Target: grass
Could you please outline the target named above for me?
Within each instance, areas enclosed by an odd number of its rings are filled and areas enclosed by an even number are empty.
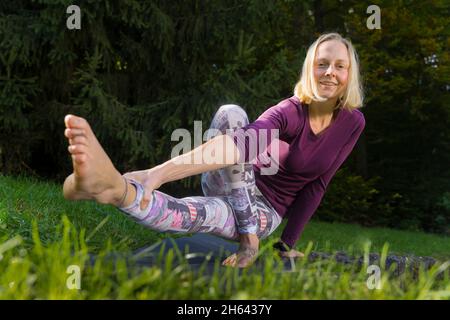
[[[449,237],[441,235],[384,228],[379,227],[375,228],[368,228],[353,224],[335,223],[331,223],[316,221],[311,221],[307,226],[298,245],[300,249],[304,249],[309,242],[314,242],[313,251],[322,251],[326,252],[345,251],[350,254],[362,254],[365,245],[369,242],[371,243],[371,249],[375,252],[380,252],[386,242],[389,244],[390,254],[424,256],[430,256],[435,258],[444,260],[450,258],[450,241]],[[276,236],[281,236],[282,226],[273,234]]]
[[[36,220],[41,239],[44,244],[59,240],[55,232],[56,228],[60,223],[63,215],[67,216],[77,230],[85,229],[88,239],[87,243],[94,251],[103,246],[105,240],[110,238],[118,249],[135,248],[154,242],[168,236],[151,232],[122,214],[112,206],[105,206],[87,201],[81,201],[73,202],[65,200],[62,195],[62,187],[53,183],[41,182],[28,178],[16,178],[0,176],[0,233],[6,234],[10,236],[19,235],[29,244],[31,240],[32,221]]]
[[[261,244],[263,269],[248,268],[240,273],[237,269],[220,267],[217,260],[213,276],[202,275],[202,269],[193,272],[185,262],[180,265],[174,265],[175,252],[162,256],[156,265],[143,269],[132,268],[125,260],[119,257],[113,261],[108,256],[113,252],[127,252],[155,242],[170,235],[155,233],[137,224],[114,208],[89,202],[70,202],[63,199],[60,185],[23,178],[16,178],[0,176],[0,299],[450,299],[449,263],[450,243],[448,237],[417,232],[400,231],[383,228],[365,228],[355,225],[325,223],[312,221],[305,230],[297,249],[308,254],[312,251],[332,252],[344,251],[350,254],[364,254],[366,258],[364,267],[343,265],[330,261],[307,262],[307,258],[299,261],[295,272],[281,272],[282,264],[269,245],[282,233],[282,226],[266,241]],[[382,261],[390,253],[431,256],[441,260],[431,270],[421,270],[417,280],[408,271],[400,276],[394,276],[380,264],[382,289],[370,290],[367,285],[368,278],[367,267],[369,252],[381,253]],[[70,290],[68,284],[74,279],[68,266],[79,266],[81,279],[79,290]],[[98,256],[94,263],[91,259],[92,253]]]

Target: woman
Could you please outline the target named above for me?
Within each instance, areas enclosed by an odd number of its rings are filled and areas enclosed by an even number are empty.
[[[331,179],[353,149],[365,125],[364,115],[357,109],[362,106],[362,92],[357,55],[351,43],[336,33],[328,33],[321,36],[310,46],[293,96],[268,109],[255,122],[249,123],[245,110],[235,105],[225,105],[218,109],[210,127],[220,133],[195,149],[148,170],[131,172],[122,176],[115,168],[97,140],[85,119],[67,114],[65,135],[69,140],[69,150],[73,160],[74,172],[64,182],[64,195],[68,200],[92,199],[98,202],[112,204],[133,217],[139,222],[155,230],[181,232],[208,232],[228,239],[239,240],[239,251],[223,261],[224,265],[246,267],[252,264],[258,252],[259,240],[267,237],[277,228],[283,218],[289,219],[277,247],[283,256],[302,257],[302,253],[293,249],[306,224],[317,208]],[[178,199],[156,190],[163,184],[201,173],[204,197],[189,197]],[[267,162],[260,161],[263,156],[277,164],[277,171],[272,174],[262,174]],[[264,132],[269,148],[256,148],[256,152],[249,152]],[[202,159],[212,154],[221,160],[214,163]],[[277,130],[278,135],[272,135],[270,130]],[[279,154],[274,160],[273,154]]]

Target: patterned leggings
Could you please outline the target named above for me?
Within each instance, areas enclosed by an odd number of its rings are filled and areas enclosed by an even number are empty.
[[[239,240],[239,234],[252,233],[263,239],[270,235],[278,227],[282,219],[273,207],[261,193],[255,184],[255,177],[252,164],[246,163],[244,164],[237,164],[221,169],[204,173],[201,177],[201,184],[204,196],[194,196],[178,199],[157,190],[152,191],[152,199],[147,208],[141,210],[139,205],[144,193],[143,185],[133,180],[129,180],[135,187],[137,191],[136,199],[131,205],[120,210],[134,218],[139,223],[151,229],[164,232],[187,233],[194,233],[201,232],[213,234],[229,240]],[[240,107],[236,105],[224,105],[219,108],[212,121],[210,129],[217,129],[224,134],[226,129],[238,128],[247,125],[249,121],[246,112]]]

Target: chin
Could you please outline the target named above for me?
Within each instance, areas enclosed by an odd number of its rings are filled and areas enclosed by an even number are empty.
[[[326,92],[321,92],[319,91],[320,96],[327,99],[328,100],[334,99],[338,97],[338,94],[334,93]]]

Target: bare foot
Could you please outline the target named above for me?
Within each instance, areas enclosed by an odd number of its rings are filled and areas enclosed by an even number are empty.
[[[68,139],[69,143],[68,149],[71,154],[74,172],[66,178],[63,188],[64,198],[72,200],[83,200],[81,199],[95,200],[100,203],[108,204],[119,205],[125,190],[125,184],[124,179],[116,169],[96,138],[87,121],[83,118],[68,114],[65,118],[65,135]]]
[[[259,243],[259,239],[256,234],[240,234],[240,246],[237,253],[233,254],[223,261],[221,265],[235,267],[244,268],[248,267],[252,265],[256,259],[258,253]]]

